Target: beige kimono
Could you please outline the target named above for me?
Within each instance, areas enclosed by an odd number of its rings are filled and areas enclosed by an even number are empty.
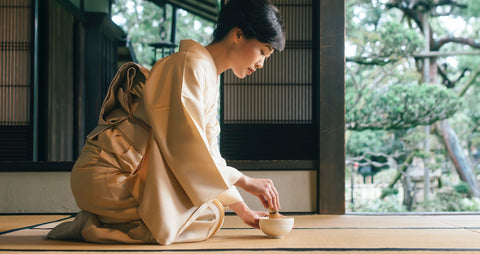
[[[238,170],[227,166],[219,151],[217,139],[220,130],[217,118],[217,104],[219,93],[218,78],[214,61],[207,50],[195,41],[181,41],[179,52],[158,61],[153,67],[151,72],[133,63],[125,64],[118,72],[110,87],[100,113],[99,125],[89,136],[80,156],[74,166],[71,177],[71,187],[78,206],[82,209],[73,222],[63,223],[51,231],[47,237],[55,239],[73,239],[104,243],[114,242],[170,244],[174,242],[202,241],[213,235],[220,227],[223,221],[223,207],[243,199],[233,185],[242,175]]]

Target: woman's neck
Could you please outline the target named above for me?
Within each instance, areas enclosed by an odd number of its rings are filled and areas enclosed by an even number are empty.
[[[207,51],[209,52],[213,59],[215,63],[217,71],[217,75],[219,75],[230,68],[230,63],[229,59],[230,55],[230,48],[229,43],[224,41],[219,41],[221,42],[212,43],[206,46]]]

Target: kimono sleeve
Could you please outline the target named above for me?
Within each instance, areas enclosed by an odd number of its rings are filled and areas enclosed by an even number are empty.
[[[238,170],[217,164],[211,152],[206,132],[205,105],[206,73],[202,66],[195,58],[189,57],[187,52],[181,52],[175,56],[154,66],[146,85],[144,94],[147,114],[152,128],[153,136],[167,165],[193,204],[198,206],[217,197],[231,187],[242,175]]]
[[[216,100],[208,104],[212,105],[208,109],[205,114],[207,123],[206,124],[206,133],[211,154],[218,168],[231,168],[231,170],[237,170],[228,166],[227,165],[225,160],[221,155],[219,148],[218,141],[218,137],[220,133],[220,128],[217,117],[218,107],[217,100],[218,102],[218,96],[209,96]],[[240,194],[235,186],[231,186],[228,190],[224,192],[216,198],[225,206],[228,206],[232,204],[243,200]],[[218,87],[214,90],[218,91]]]

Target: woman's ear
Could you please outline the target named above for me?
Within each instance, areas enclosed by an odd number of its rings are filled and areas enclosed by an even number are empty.
[[[243,36],[243,31],[239,28],[235,27],[233,31],[233,39],[234,43],[238,45]]]

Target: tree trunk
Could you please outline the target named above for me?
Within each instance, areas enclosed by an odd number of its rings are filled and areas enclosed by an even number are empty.
[[[408,155],[406,159],[398,169],[396,174],[395,176],[389,184],[387,188],[394,188],[395,185],[397,181],[401,179],[404,174],[412,162],[415,155],[415,154],[419,151],[415,150]],[[386,193],[385,192],[379,197],[382,199],[386,197]]]
[[[413,205],[415,201],[415,191],[414,186],[411,181],[410,177],[406,176],[405,176],[401,178],[401,182],[403,187],[404,196],[403,200],[403,204],[407,209],[408,211],[412,211]]]
[[[448,119],[437,122],[437,132],[441,138],[444,144],[449,156],[453,163],[462,181],[468,184],[470,188],[470,194],[476,197],[480,197],[480,192],[476,178],[476,176],[469,161],[462,148],[455,132],[448,122]]]

